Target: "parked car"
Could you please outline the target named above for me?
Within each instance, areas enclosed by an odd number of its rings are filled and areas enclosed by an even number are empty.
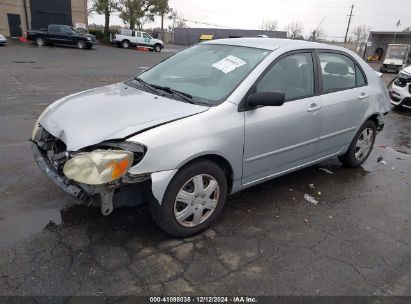
[[[120,29],[117,33],[113,38],[113,42],[119,47],[126,48],[133,46],[143,46],[148,47],[152,49],[157,52],[160,52],[164,48],[164,44],[162,40],[156,39],[152,37],[146,32],[123,29]]]
[[[50,105],[40,116],[34,127],[32,136],[34,157],[43,172],[58,186],[81,201],[99,205],[103,214],[108,215],[128,197],[139,203],[149,201],[154,220],[168,233],[174,236],[183,237],[196,233],[210,226],[221,212],[228,195],[285,174],[337,156],[344,165],[357,168],[366,160],[372,149],[377,132],[384,127],[384,116],[390,109],[390,99],[384,83],[377,73],[355,53],[340,47],[303,41],[281,39],[241,38],[216,40],[197,44],[174,55],[127,81],[78,93],[63,98]]]
[[[84,34],[75,29],[74,27],[66,25],[50,24],[46,30],[30,30],[26,32],[26,38],[29,40],[34,41],[37,46],[41,46],[57,44],[69,45],[73,45],[80,49],[91,49],[97,42],[95,36],[90,34]]]
[[[399,73],[402,68],[405,68],[408,62],[409,55],[410,45],[406,44],[389,44],[387,50],[383,63],[380,68],[380,72],[384,73],[389,72]]]
[[[411,110],[411,65],[401,71],[398,76],[398,77],[394,82],[390,91],[391,102],[394,106],[407,108]]]
[[[0,45],[5,45],[7,42],[7,38],[5,37],[1,34],[0,35]]]

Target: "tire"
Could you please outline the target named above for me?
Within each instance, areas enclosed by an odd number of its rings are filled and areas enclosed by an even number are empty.
[[[367,120],[361,127],[358,131],[356,135],[350,145],[348,150],[345,154],[338,157],[341,163],[349,167],[357,167],[361,165],[367,159],[371,152],[375,141],[376,135],[376,124],[371,120]],[[363,150],[360,152],[361,148]]]
[[[128,49],[130,46],[130,42],[127,40],[123,40],[121,43],[122,48]]]
[[[77,48],[80,49],[85,49],[86,47],[86,45],[84,41],[80,40],[79,39],[76,43]]]
[[[93,48],[93,46],[92,45],[88,45],[85,47],[89,50]]]
[[[212,161],[199,161],[190,164],[178,171],[169,184],[164,195],[161,205],[157,202],[153,201],[150,205],[152,215],[157,224],[167,233],[175,237],[186,237],[197,233],[209,227],[215,221],[222,211],[227,195],[227,179],[224,170]],[[207,186],[214,185],[207,193]],[[182,199],[177,199],[179,195]],[[180,213],[180,219],[177,218]]]
[[[160,52],[162,48],[160,44],[155,44],[154,47],[154,51],[156,52]]]
[[[46,44],[46,42],[44,38],[40,37],[38,37],[37,39],[36,37],[35,44],[40,47],[47,45]]]

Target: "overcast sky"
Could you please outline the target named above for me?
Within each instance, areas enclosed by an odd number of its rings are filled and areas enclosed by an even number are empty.
[[[318,26],[322,19],[326,17],[320,28],[325,32],[328,38],[335,39],[344,37],[351,5],[354,4],[353,16],[350,29],[358,25],[365,24],[373,30],[383,30],[394,31],[398,20],[402,21],[399,30],[411,25],[411,0],[290,0],[254,0],[250,1],[232,0],[169,0],[169,5],[187,19],[198,22],[187,22],[189,27],[213,27],[203,23],[213,24],[217,27],[222,27],[248,29],[259,29],[263,20],[278,20],[279,30],[284,30],[289,22],[300,20],[304,26],[304,35],[306,35]],[[104,16],[91,15],[88,23],[104,24]],[[111,19],[111,24],[124,24],[115,14]],[[159,27],[159,17],[155,22],[145,26],[147,27]]]

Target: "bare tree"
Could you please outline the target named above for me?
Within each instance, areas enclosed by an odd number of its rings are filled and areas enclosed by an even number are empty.
[[[172,10],[172,11],[169,17],[172,21],[172,28],[174,32],[174,28],[188,28],[188,24],[187,26],[185,19],[184,21],[184,16],[180,14],[177,10]]]
[[[290,23],[287,26],[288,37],[292,39],[299,39],[302,37],[303,27],[301,21],[294,21]]]
[[[261,26],[259,27],[263,30],[270,31],[276,31],[278,28],[278,22],[275,20],[263,20]]]
[[[365,42],[368,37],[368,32],[369,34],[370,29],[368,26],[364,25],[360,25],[356,27],[355,27],[352,32],[353,36],[353,40],[356,44],[356,46],[357,48],[359,44],[363,42]]]
[[[411,26],[408,26],[401,31],[403,32],[411,32]]]
[[[322,39],[326,36],[326,32],[323,29],[319,28],[315,30],[312,33],[311,38],[312,36],[312,41],[317,41]]]

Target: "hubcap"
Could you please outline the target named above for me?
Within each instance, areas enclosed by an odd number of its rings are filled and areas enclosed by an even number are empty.
[[[42,39],[38,39],[37,42],[38,45],[41,46],[44,44],[43,40]]]
[[[362,132],[358,138],[355,149],[355,155],[356,159],[360,161],[364,159],[368,154],[372,146],[373,140],[374,132],[371,128],[367,128],[362,131]]]
[[[127,42],[123,42],[123,48],[128,48],[129,46]]]
[[[78,48],[82,49],[84,46],[84,45],[80,40],[78,43]]]
[[[174,214],[175,218],[179,224],[185,227],[194,227],[202,223],[208,219],[214,211],[219,200],[220,190],[219,184],[215,178],[206,174],[201,174],[193,177],[184,184],[179,191],[175,200],[174,207]]]

